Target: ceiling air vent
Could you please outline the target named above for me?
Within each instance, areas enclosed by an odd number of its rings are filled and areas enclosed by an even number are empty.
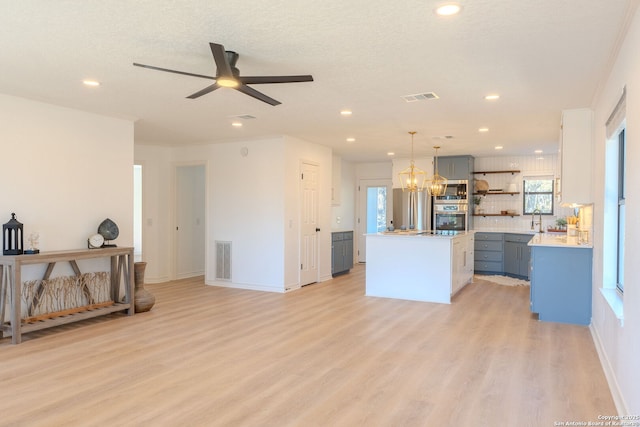
[[[242,115],[228,116],[233,119],[240,119],[245,120],[256,119],[256,117],[248,114],[243,114],[245,115]]]
[[[425,101],[439,98],[439,96],[433,92],[429,92],[427,93],[417,94],[402,96],[403,99],[407,102]]]

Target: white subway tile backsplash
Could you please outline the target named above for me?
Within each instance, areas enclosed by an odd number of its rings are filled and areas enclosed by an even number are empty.
[[[474,158],[474,171],[496,171],[517,170],[521,172],[513,174],[500,174],[474,175],[476,179],[483,179],[487,181],[490,189],[501,189],[506,191],[509,184],[516,184],[516,190],[521,194],[513,195],[503,195],[499,194],[483,196],[480,206],[487,213],[499,213],[504,210],[515,210],[519,216],[513,217],[507,216],[491,217],[473,216],[473,228],[476,230],[500,228],[509,231],[531,230],[531,216],[522,216],[523,206],[523,181],[524,177],[545,175],[557,177],[559,173],[558,166],[558,156],[554,154],[541,156],[537,155],[525,156],[479,157]],[[556,219],[562,217],[573,214],[573,209],[560,207],[555,205],[555,216],[542,216],[543,230],[549,226],[554,227]]]

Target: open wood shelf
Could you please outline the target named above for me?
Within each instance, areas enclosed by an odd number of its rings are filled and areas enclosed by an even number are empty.
[[[48,319],[44,319],[29,323],[22,323],[21,328],[21,333],[25,333],[29,332],[66,324],[104,315],[120,311],[127,311],[132,306],[128,303],[114,303],[113,305],[92,309],[71,314],[54,317]],[[1,329],[5,337],[12,336],[12,331],[11,324],[7,322],[2,325]]]
[[[490,191],[482,193],[478,192],[474,192],[473,195],[479,195],[483,196],[490,195],[494,195],[498,194],[498,195],[502,194],[513,195],[520,194],[520,192],[491,192]]]
[[[511,217],[520,216],[520,214],[500,214],[498,213],[494,214],[488,213],[484,213],[482,214],[473,214],[473,216],[480,216],[485,217],[492,216]]]
[[[511,175],[522,172],[519,170],[505,170],[501,171],[474,171],[473,174],[480,174],[484,175],[489,174],[496,174],[509,173],[513,174]]]

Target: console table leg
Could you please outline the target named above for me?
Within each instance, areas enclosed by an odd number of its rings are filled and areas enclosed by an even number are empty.
[[[17,344],[21,343],[21,269],[20,265],[11,266],[11,271],[9,285],[11,304],[11,318],[12,340],[12,344]]]
[[[111,294],[111,298],[114,303],[119,303],[119,293],[120,279],[117,275],[119,271],[118,266],[118,256],[112,256],[110,259],[111,263],[110,272]]]
[[[134,259],[133,254],[128,254],[123,256],[122,254],[123,260],[126,264],[125,284],[127,297],[127,301],[130,305],[128,311],[128,315],[135,315],[134,293],[135,295],[134,284]]]
[[[4,266],[0,265],[0,282],[1,280],[0,289],[0,340],[4,336],[3,332],[3,328],[5,319],[6,296],[7,288],[7,284],[8,280],[5,279],[5,272],[8,269],[4,269]]]

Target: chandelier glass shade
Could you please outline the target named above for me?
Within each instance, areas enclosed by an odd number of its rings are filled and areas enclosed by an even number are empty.
[[[410,166],[399,173],[398,175],[401,185],[403,191],[414,192],[424,191],[426,181],[426,173],[415,166],[413,152],[413,139],[416,132],[414,131],[410,131],[411,139],[411,153]]]
[[[438,173],[437,158],[437,151],[440,147],[438,146],[433,147],[436,151],[434,162],[434,174],[431,179],[428,180],[427,185],[427,190],[430,195],[435,197],[444,195],[446,191],[447,187],[447,179]]]

